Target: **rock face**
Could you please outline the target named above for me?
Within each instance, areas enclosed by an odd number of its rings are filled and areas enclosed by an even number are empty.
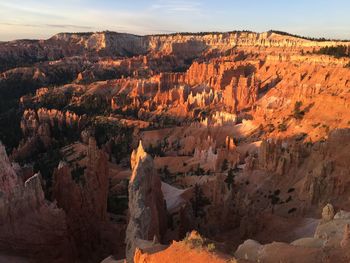
[[[44,198],[44,194],[41,185],[40,174],[37,174],[24,181],[17,175],[6,154],[4,147],[0,143],[0,190],[1,194],[0,199],[0,250],[14,255],[26,257],[32,260],[55,262],[67,262],[75,259],[75,249],[74,244],[70,241],[66,221],[66,217],[64,211],[58,208],[53,204],[47,202]]]
[[[308,155],[309,151],[307,147],[301,144],[293,142],[284,141],[277,139],[275,140],[271,139],[267,139],[262,142],[259,149],[259,163],[262,169],[281,175],[285,174],[287,170],[294,169],[298,169],[304,160]]]
[[[348,262],[350,254],[348,250],[349,236],[349,218],[348,213],[343,211],[339,212],[334,217],[334,210],[332,210],[333,216],[326,221],[324,219],[320,220],[313,237],[309,237],[301,238],[290,243],[275,242],[263,245],[253,240],[248,240],[238,247],[235,253],[236,258],[249,260],[249,262],[328,262]],[[325,211],[329,211],[331,205],[329,204],[322,210],[322,217]]]
[[[343,238],[340,243],[340,246],[343,248],[349,248],[350,242],[350,225],[348,224],[346,224],[344,228]]]
[[[49,110],[45,108],[39,108],[37,111],[29,109],[24,111],[23,116],[21,122],[21,130],[25,136],[32,135],[36,133],[50,137],[50,131],[49,129],[48,134],[44,134],[40,133],[40,126],[47,124],[51,129],[55,128],[61,130],[65,127],[78,128],[83,124],[83,118],[72,112],[67,111],[63,112],[55,109]]]
[[[330,204],[328,204],[323,208],[322,213],[322,219],[326,222],[333,220],[333,219],[335,215],[334,209],[332,205]]]
[[[208,249],[206,249],[207,241],[199,235],[196,231],[192,231],[186,238],[185,240],[178,242],[174,241],[169,247],[161,251],[158,251],[162,249],[156,246],[150,248],[143,251],[139,249],[136,250],[134,260],[135,263],[147,263],[145,262],[153,263],[162,262],[166,263],[181,262],[188,262],[199,263],[203,262],[222,263],[227,262],[228,258],[221,255],[216,254]],[[234,263],[238,262],[234,258],[230,258],[230,262]]]
[[[161,242],[166,229],[166,206],[161,189],[161,181],[154,168],[153,159],[144,151],[141,141],[137,149],[133,151],[131,158],[132,176],[129,183],[129,212],[130,216],[126,234],[126,254],[128,262],[133,262],[134,253],[136,248],[142,246],[142,240],[153,240],[155,236]]]
[[[271,32],[259,33],[243,32],[214,33],[186,35],[181,34],[152,36],[138,36],[129,34],[110,32],[100,32],[98,33],[60,33],[47,40],[34,41],[26,40],[16,41],[0,44],[0,59],[1,65],[21,65],[29,61],[39,61],[44,58],[51,60],[57,60],[63,57],[72,56],[82,56],[92,53],[104,56],[108,56],[117,55],[121,56],[140,55],[146,54],[147,52],[178,55],[188,58],[197,56],[204,52],[211,52],[218,51],[223,52],[229,50],[234,46],[238,46],[242,48],[250,48],[256,46],[273,49],[274,48],[283,48],[295,53],[301,49],[308,50],[322,46],[330,46],[345,43],[326,41],[322,42],[312,41],[290,36],[284,36]],[[7,69],[4,66],[0,70]]]
[[[24,139],[20,143],[19,148],[14,149],[12,153],[11,158],[15,160],[25,160],[32,155],[39,149],[49,149],[55,141],[54,135],[57,137],[57,133],[63,133],[68,131],[79,130],[84,123],[84,118],[70,111],[63,112],[55,109],[49,110],[45,108],[39,108],[38,110],[26,109],[23,114],[20,125]]]
[[[58,168],[54,173],[53,198],[57,201],[57,205],[65,211],[67,215],[67,223],[69,228],[69,232],[78,248],[79,258],[86,259],[96,258],[99,254],[101,249],[101,237],[102,227],[107,219],[108,176],[108,170],[106,154],[99,150],[96,145],[96,141],[90,138],[88,147],[86,167],[76,167],[72,169],[66,164],[61,162]]]

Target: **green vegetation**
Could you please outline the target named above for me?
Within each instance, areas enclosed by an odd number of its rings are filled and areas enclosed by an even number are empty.
[[[318,51],[315,53],[320,54],[332,56],[336,58],[349,57],[350,55],[350,50],[349,46],[345,45],[340,45],[336,46],[329,46],[323,47]]]
[[[156,144],[158,145],[154,146],[151,144],[150,144],[146,151],[149,154],[154,158],[156,156],[164,157],[165,155],[165,153],[163,149],[162,150],[162,145],[160,144]]]
[[[297,209],[298,208],[290,208],[292,209],[288,210],[288,214],[294,213]]]
[[[275,205],[279,204],[280,203],[280,199],[279,194],[280,194],[280,190],[275,190],[274,193],[269,195],[268,197],[270,200],[270,202],[272,206],[272,214],[274,213],[274,209]]]
[[[76,182],[74,183],[80,184],[78,183],[83,183],[83,184],[85,183],[84,178],[84,172],[86,168],[87,167],[82,167],[78,165],[76,165],[76,166],[71,172],[72,179]]]
[[[214,252],[216,249],[216,245],[209,240],[201,236],[198,232],[194,231],[190,232],[192,233],[187,233],[185,237],[182,242],[184,242],[189,248],[194,249],[200,250],[204,249],[208,251],[209,252]]]
[[[162,170],[162,168],[159,168],[159,173],[160,173],[162,178],[165,182],[169,182],[171,178],[171,173],[168,168],[168,165],[165,165]]]
[[[44,181],[45,181],[45,195],[47,199],[51,200],[51,194],[52,178],[54,169],[57,168],[58,165],[61,159],[62,158],[58,147],[51,147],[47,152],[39,154],[33,157],[35,161],[34,162],[34,172],[40,172]]]
[[[295,188],[291,188],[287,190],[289,191],[286,193],[290,193],[295,191]]]
[[[227,170],[228,168],[228,160],[226,159],[225,158],[222,164],[221,169],[222,172]]]
[[[107,210],[110,214],[111,213],[118,215],[125,215],[125,213],[128,207],[128,197],[123,195],[111,194],[109,194],[107,204]]]
[[[190,35],[197,36],[201,36],[215,34],[236,33],[253,33],[253,31],[247,30],[239,30],[241,31],[236,30],[235,31],[221,32],[216,31],[206,32],[180,32],[167,34],[163,34],[147,35],[150,36],[175,36],[179,35],[184,36],[192,36]]]
[[[296,101],[294,107],[293,113],[293,117],[298,120],[304,119],[303,118],[305,114],[305,111],[301,110],[302,102],[300,101]]]
[[[95,119],[91,125],[92,130],[97,143],[100,146],[107,143],[111,143],[110,144],[112,155],[116,160],[118,164],[123,158],[124,158],[130,155],[131,150],[132,140],[133,128],[126,127],[114,122],[110,122],[106,120],[99,119]]]
[[[347,40],[339,40],[333,39],[319,38],[307,37],[294,34],[289,33],[282,31],[275,30],[271,30],[267,32],[269,33],[273,33],[281,35],[294,37],[303,39],[307,40],[320,42],[327,41],[334,41],[347,42]]]
[[[207,249],[210,253],[211,252],[215,251],[216,247],[214,243],[210,243],[207,245]]]
[[[284,122],[280,123],[278,126],[278,130],[279,132],[283,132],[287,130],[288,128],[287,124]]]
[[[195,217],[204,217],[205,215],[204,207],[210,204],[210,203],[209,199],[205,196],[201,187],[197,184],[195,184],[194,190],[194,194],[192,199],[191,200],[192,206],[194,213]]]
[[[234,169],[230,169],[228,172],[228,174],[225,180],[224,180],[227,185],[228,189],[232,189],[230,188],[232,187],[234,183],[234,179],[236,175],[234,172]]]
[[[13,108],[5,112],[0,113],[0,127],[2,127],[0,130],[0,140],[5,146],[8,153],[12,151],[13,148],[17,147],[19,143],[22,138],[22,132],[20,127],[20,123],[22,112]],[[2,103],[0,98],[0,108]]]
[[[199,166],[201,165],[198,165],[196,171],[195,170],[195,175],[200,176],[205,174],[205,173],[204,169]]]
[[[83,115],[86,114],[89,116],[93,116],[107,114],[111,112],[110,103],[108,99],[101,95],[86,95],[81,98],[79,105],[71,105],[67,107],[67,109],[76,113],[79,115]]]
[[[185,239],[184,237],[183,242],[187,245],[192,249],[202,249],[205,242],[205,239],[198,234],[199,233],[194,234],[192,234],[196,232],[191,232],[193,233],[187,233]]]
[[[49,89],[49,91],[40,97],[40,100],[36,108],[41,108],[39,107],[50,109],[55,109],[62,110],[69,104],[73,94],[72,92],[60,92],[54,89]]]

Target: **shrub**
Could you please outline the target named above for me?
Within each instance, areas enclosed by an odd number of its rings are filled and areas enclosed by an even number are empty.
[[[274,191],[274,195],[279,195],[280,194],[280,190],[278,189]]]
[[[288,214],[290,214],[296,211],[298,209],[296,208],[290,208],[292,209],[288,210]]]
[[[230,169],[228,172],[228,174],[225,180],[224,181],[227,185],[228,189],[231,189],[231,185],[232,186],[234,182],[234,178],[236,174],[234,173],[234,169]]]
[[[119,215],[124,215],[124,214],[128,207],[128,197],[115,194],[111,194],[108,196],[107,205],[107,211],[114,214]]]
[[[71,173],[72,179],[77,183],[83,182],[84,183],[83,177],[85,169],[86,169],[86,167],[82,167],[78,165],[71,171]]]
[[[187,233],[185,238],[184,238],[183,242],[191,248],[195,248],[200,249],[202,248],[205,242],[205,239],[196,231],[192,231],[191,233]]]
[[[281,133],[282,132],[286,131],[288,127],[287,128],[287,124],[284,122],[278,125],[278,129]]]
[[[295,190],[295,188],[290,188],[288,191],[288,193],[294,192]]]
[[[192,200],[191,198],[191,202],[195,217],[204,217],[205,215],[204,207],[210,204],[210,203],[209,199],[205,196],[201,187],[197,184],[195,184],[194,189],[194,194]]]
[[[205,173],[204,169],[202,168],[198,165],[197,170],[196,169],[195,174],[198,176],[206,174]]]
[[[209,243],[207,246],[207,250],[211,252],[215,250],[216,248],[215,244],[213,243]]]
[[[286,200],[285,202],[287,203],[291,201],[292,201],[292,197],[290,195]]]
[[[344,45],[340,45],[336,46],[329,46],[323,47],[317,52],[315,53],[320,54],[322,54],[336,57],[337,58],[345,57],[349,57],[349,50],[348,46]]]
[[[226,171],[228,168],[228,160],[226,159],[224,159],[222,164],[221,169],[222,171]]]
[[[294,106],[293,117],[298,120],[304,119],[303,118],[305,114],[306,113],[302,110],[301,109],[302,103],[301,101],[297,101]]]

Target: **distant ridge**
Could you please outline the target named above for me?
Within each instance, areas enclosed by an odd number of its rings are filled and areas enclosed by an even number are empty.
[[[153,36],[157,37],[168,36],[174,36],[178,35],[189,36],[193,35],[194,36],[200,36],[218,34],[225,34],[246,33],[261,34],[266,33],[270,34],[273,33],[279,35],[293,37],[306,40],[320,42],[332,41],[341,42],[349,42],[349,39],[339,39],[319,37],[311,37],[294,34],[283,31],[270,29],[272,30],[264,32],[257,32],[250,30],[243,30],[221,31],[211,31],[189,32],[181,32],[167,33],[151,34],[141,35],[130,33],[124,32],[108,31],[110,30],[91,32],[64,32],[58,33],[55,35],[66,34],[75,34],[81,36],[87,36],[96,33],[100,33],[121,34],[130,35],[144,37],[148,37]]]
[[[295,34],[292,34],[287,32],[275,30],[269,30],[268,33],[273,33],[286,36],[294,37],[307,40],[321,42],[330,41],[345,42],[349,42],[350,40],[344,39],[335,39],[327,38],[321,37],[323,38],[308,37]]]

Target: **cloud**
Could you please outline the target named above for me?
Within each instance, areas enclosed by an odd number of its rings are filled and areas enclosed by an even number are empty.
[[[201,3],[196,1],[186,1],[178,0],[180,1],[174,0],[158,0],[157,3],[151,5],[150,10],[155,11],[163,11],[173,13],[180,12],[184,12],[199,13],[201,10]]]
[[[193,25],[192,19],[197,19],[202,18],[202,8],[204,8],[198,0],[156,0],[146,1],[137,9],[133,8],[128,4],[118,8],[115,7],[115,3],[108,3],[102,4],[97,2],[97,0],[90,0],[89,4],[82,0],[64,0],[52,2],[35,0],[28,0],[24,3],[19,0],[0,0],[0,34],[0,40],[8,40],[25,37],[36,38],[47,38],[55,34],[63,31],[67,32],[72,31],[102,31],[107,30],[145,35],[143,34],[166,33],[193,30],[188,28],[188,24]]]
[[[70,29],[74,29],[89,30],[93,30],[94,28],[95,27],[87,26],[80,25],[64,24],[46,24],[45,26],[53,28]]]
[[[0,25],[16,27],[40,27],[38,28],[47,27],[51,28],[70,29],[75,29],[88,30],[92,30],[95,28],[91,26],[76,25],[70,24],[32,24],[16,23],[12,23],[0,22]]]
[[[51,10],[45,6],[41,4],[36,2],[23,4],[23,3],[17,1],[13,1],[12,3],[7,2],[5,3],[0,0],[0,7],[7,17],[10,17],[15,14],[16,16],[20,15],[26,17],[30,16],[43,18],[54,19],[54,18],[58,19],[62,19],[64,17],[60,14],[56,11],[57,10],[51,9]]]
[[[0,22],[0,26],[1,25],[12,27],[40,27],[40,25],[30,24],[13,23],[2,22]]]

